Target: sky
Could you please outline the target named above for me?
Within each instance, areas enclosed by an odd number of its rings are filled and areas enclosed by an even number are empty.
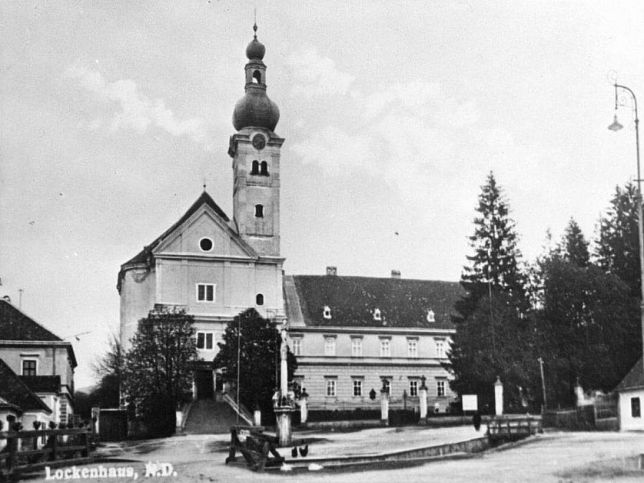
[[[235,102],[243,96],[245,55],[257,9],[258,38],[266,47],[268,96],[281,108],[276,133],[285,139],[281,160],[281,235],[286,274],[324,274],[326,265],[338,266],[338,274],[386,277],[397,268],[405,278],[457,281],[466,262],[478,195],[488,173],[493,170],[511,208],[526,263],[542,253],[548,229],[556,241],[572,216],[590,239],[594,238],[598,219],[606,209],[616,186],[637,178],[633,105],[621,95],[617,115],[626,128],[616,134],[605,129],[614,117],[614,79],[644,96],[644,3],[637,1],[259,1],[25,1],[0,2],[0,296],[7,295],[27,314],[73,344],[78,359],[77,388],[94,383],[92,365],[105,350],[110,334],[119,332],[119,297],[116,286],[118,268],[173,224],[199,196],[204,186],[226,213],[232,216],[232,166],[227,151]]]

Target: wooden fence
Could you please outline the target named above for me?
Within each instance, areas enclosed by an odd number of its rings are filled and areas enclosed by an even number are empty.
[[[0,448],[4,442],[4,447],[0,452],[0,480],[15,477],[21,474],[39,470],[47,466],[51,467],[84,463],[91,461],[92,435],[90,430],[86,428],[81,429],[65,429],[0,432]]]

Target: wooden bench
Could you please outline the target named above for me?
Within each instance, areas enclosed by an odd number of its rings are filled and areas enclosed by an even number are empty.
[[[264,434],[264,428],[257,426],[233,426],[231,429],[231,438],[229,454],[225,461],[226,465],[230,462],[236,461],[236,455],[239,451],[246,461],[247,465],[254,471],[261,472],[267,467],[278,466],[282,464],[285,460],[278,452],[275,445],[276,442],[274,437]]]

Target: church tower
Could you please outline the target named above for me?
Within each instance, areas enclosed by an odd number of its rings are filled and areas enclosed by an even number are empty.
[[[255,36],[246,49],[247,63],[245,67],[245,96],[236,103],[233,115],[233,126],[238,132],[230,137],[229,154],[233,160],[232,164],[234,177],[233,200],[233,217],[240,236],[261,256],[280,257],[280,152],[284,139],[276,135],[274,131],[279,119],[279,110],[276,104],[267,97],[266,66],[263,62],[265,46],[257,40],[257,26],[253,25]]]

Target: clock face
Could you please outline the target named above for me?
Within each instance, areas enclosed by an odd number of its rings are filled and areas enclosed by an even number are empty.
[[[262,150],[265,146],[266,142],[265,138],[261,135],[257,134],[253,137],[252,141],[252,145],[258,150]]]

